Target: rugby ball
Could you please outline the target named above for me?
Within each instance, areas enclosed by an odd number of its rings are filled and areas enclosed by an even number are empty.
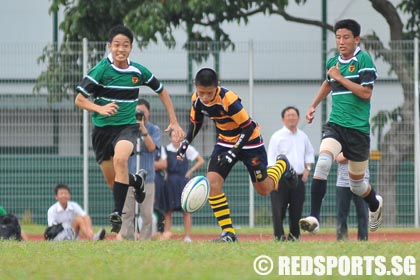
[[[197,211],[204,206],[207,201],[209,194],[210,190],[210,186],[208,181],[205,176],[196,176],[189,180],[185,186],[182,193],[181,198],[181,203],[182,209],[186,212],[192,213]]]

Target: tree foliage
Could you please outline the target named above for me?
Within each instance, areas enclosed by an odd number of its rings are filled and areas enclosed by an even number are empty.
[[[61,0],[53,0],[49,12],[52,13],[57,12],[62,8],[65,17],[59,27],[64,36],[63,38],[64,42],[80,42],[83,38],[87,38],[90,41],[103,41],[107,40],[108,33],[111,28],[118,24],[122,24],[127,12],[134,8],[135,1],[114,0],[98,1]]]
[[[227,42],[231,43],[230,36],[223,30],[223,24],[228,23],[247,24],[250,16],[257,14],[272,15],[278,15],[289,21],[317,26],[332,31],[332,25],[318,20],[296,17],[287,13],[286,9],[289,4],[289,0],[276,0],[272,1],[266,0],[251,1],[243,0],[230,1],[210,0],[205,1],[197,0],[125,0],[78,1],[74,0],[53,0],[49,12],[54,12],[64,8],[64,19],[60,25],[60,29],[64,32],[64,41],[79,41],[85,37],[92,41],[101,41],[106,40],[108,31],[112,26],[122,23],[127,24],[134,32],[137,40],[143,46],[153,42],[157,42],[160,37],[168,47],[172,47],[177,43],[173,32],[180,28],[186,32],[188,41],[207,41],[211,40]],[[408,37],[419,36],[420,14],[420,2],[416,0],[402,0],[397,7],[409,16],[406,26]],[[376,8],[386,19],[397,16],[391,13],[385,14],[377,9],[384,10],[394,6],[389,2],[384,0],[372,0],[372,5],[383,8]],[[304,5],[307,0],[294,0],[298,4]]]
[[[186,42],[182,42],[184,47],[188,52],[192,49],[202,51],[194,52],[189,52],[192,59],[199,62],[220,51],[235,47],[228,33],[224,32],[225,23],[247,24],[251,16],[258,14],[280,16],[289,21],[304,24],[312,25],[332,31],[333,26],[319,20],[296,17],[287,13],[286,9],[290,1],[286,0],[276,0],[272,1],[264,0],[251,1],[243,0],[228,1],[212,0],[203,1],[199,0],[94,0],[89,1],[67,0],[52,0],[49,12],[54,13],[63,10],[64,18],[59,27],[63,34],[64,43],[56,53],[57,45],[54,49],[45,48],[43,54],[39,57],[39,62],[48,64],[48,68],[39,78],[35,91],[37,92],[46,87],[48,92],[57,96],[50,97],[50,101],[58,101],[67,96],[66,92],[73,86],[66,78],[57,76],[63,73],[69,78],[72,74],[64,66],[64,62],[74,59],[74,54],[67,56],[70,47],[64,45],[69,42],[80,42],[84,37],[91,41],[107,41],[108,31],[117,24],[126,24],[133,30],[138,46],[142,48],[153,42],[163,41],[167,47],[172,48],[178,43],[174,35],[175,31],[180,29],[185,31],[187,38]],[[391,3],[385,0],[370,0],[374,9],[384,16],[390,27],[391,39],[396,40],[419,37],[420,32],[419,28],[420,2],[416,0],[404,0],[397,6],[401,11],[409,15],[405,31],[402,30],[403,26],[396,9]],[[367,47],[378,57],[382,56],[386,48],[377,48],[372,44]],[[375,33],[367,35],[365,39],[376,41],[381,44]],[[304,5],[307,0],[295,0],[297,4]],[[56,82],[62,85],[52,87]],[[77,72],[81,69],[72,69]]]
[[[196,0],[163,0],[159,1],[151,0],[136,1],[132,0],[103,0],[99,1],[53,0],[49,12],[54,13],[63,9],[64,18],[59,27],[63,34],[63,43],[58,46],[47,46],[37,61],[48,65],[47,69],[38,77],[34,92],[40,92],[43,88],[48,91],[50,104],[71,97],[68,93],[74,90],[73,77],[81,72],[81,64],[75,64],[75,68],[66,66],[69,61],[81,61],[81,50],[70,42],[80,42],[84,37],[91,41],[105,41],[111,28],[118,24],[126,24],[133,30],[137,43],[140,48],[147,46],[150,42],[157,42],[160,38],[167,47],[173,48],[177,43],[173,33],[178,29],[184,29],[188,38],[183,47],[188,51],[192,49],[200,51],[190,52],[190,57],[197,62],[207,59],[211,54],[234,47],[229,35],[222,28],[222,24],[226,22],[234,22],[247,24],[250,16],[260,13],[270,14],[275,9],[284,9],[288,1],[231,1],[210,0],[206,1]],[[96,57],[90,58],[92,64],[99,60],[104,50],[98,50]],[[296,0],[296,2],[305,2],[305,0]]]
[[[129,26],[134,32],[137,40],[143,46],[153,42],[157,42],[159,38],[169,47],[173,47],[176,43],[174,31],[180,28],[186,31],[188,42],[195,41],[219,41],[231,43],[230,36],[223,29],[223,23],[237,23],[247,24],[250,16],[257,14],[274,15],[279,15],[284,17],[288,20],[325,27],[332,30],[332,26],[326,25],[319,21],[294,17],[286,13],[285,9],[290,2],[286,0],[277,0],[273,1],[263,0],[254,1],[242,0],[231,1],[209,0],[205,1],[197,0],[142,0],[138,1],[130,0],[125,1],[121,0],[82,1],[72,0],[52,0],[50,12],[56,12],[60,9],[64,9],[64,19],[60,25],[60,29],[64,34],[64,41],[79,41],[85,37],[91,41],[102,41],[106,39],[108,30],[116,24],[123,23]],[[307,0],[294,0],[299,4],[304,4]]]
[[[229,1],[211,0],[94,0],[88,1],[70,0],[52,0],[49,12],[53,13],[63,9],[64,18],[59,27],[63,34],[63,45],[52,47],[46,47],[39,58],[39,62],[48,64],[48,69],[41,74],[34,90],[39,93],[45,87],[49,93],[56,96],[50,96],[50,102],[56,102],[68,97],[67,92],[75,86],[67,79],[82,69],[70,69],[64,66],[66,62],[80,59],[80,50],[74,50],[67,42],[80,42],[84,37],[91,41],[107,41],[108,31],[117,24],[126,24],[133,30],[138,46],[142,48],[153,42],[163,41],[167,47],[172,48],[178,43],[174,35],[175,31],[181,29],[185,31],[188,39],[182,45],[188,52],[192,49],[202,51],[189,53],[192,59],[199,62],[220,51],[235,47],[228,34],[224,30],[225,23],[247,24],[251,15],[262,14],[269,16],[280,16],[289,21],[304,24],[312,25],[332,31],[333,26],[318,20],[296,17],[287,13],[286,9],[290,1],[286,0],[258,0],[254,1],[242,0]],[[402,29],[403,25],[394,6],[386,0],[370,0],[374,9],[383,15],[390,27],[391,39],[396,40],[418,37],[420,33],[419,26],[420,4],[419,0],[402,0],[398,8],[409,15],[405,34]],[[386,48],[374,48],[374,43],[370,49],[378,57],[383,55]],[[367,35],[366,39],[375,40],[381,44],[375,33]],[[304,5],[307,0],[294,0],[297,4]],[[93,64],[101,57],[99,56],[90,59]]]
[[[398,8],[402,10],[404,13],[409,15],[408,22],[407,20],[406,26],[409,35],[408,38],[420,37],[420,1],[416,0],[406,0],[401,2],[398,6]]]

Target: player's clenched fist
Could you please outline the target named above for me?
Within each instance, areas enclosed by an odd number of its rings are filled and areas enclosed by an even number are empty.
[[[313,119],[314,119],[315,109],[316,108],[310,107],[307,112],[306,115],[307,124],[308,122],[309,124],[312,123]]]

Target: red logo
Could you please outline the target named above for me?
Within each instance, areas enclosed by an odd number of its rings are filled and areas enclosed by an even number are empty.
[[[350,65],[349,67],[349,71],[352,72],[355,70],[355,65]]]
[[[251,160],[251,164],[252,166],[256,166],[259,165],[260,161],[259,159],[255,157],[256,158],[252,158]]]
[[[139,82],[139,78],[137,76],[133,76],[132,79],[133,84],[137,84]]]

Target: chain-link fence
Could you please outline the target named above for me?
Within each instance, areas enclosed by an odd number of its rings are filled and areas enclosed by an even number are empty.
[[[53,187],[59,183],[67,183],[72,189],[72,199],[84,205],[83,166],[83,112],[74,106],[75,86],[83,77],[83,52],[82,43],[73,43],[58,46],[34,44],[1,45],[0,92],[0,202],[6,209],[19,215],[24,222],[46,224],[46,213],[49,206],[55,202]],[[286,106],[293,105],[300,109],[301,117],[300,128],[307,133],[317,153],[321,137],[321,126],[329,112],[321,113],[321,104],[313,124],[307,125],[304,119],[305,113],[324,77],[321,42],[250,42],[235,42],[234,48],[224,49],[221,44],[196,42],[184,48],[167,49],[159,46],[152,46],[142,50],[135,48],[131,55],[131,59],[148,67],[165,85],[171,94],[181,126],[187,129],[193,75],[202,66],[215,67],[219,73],[222,85],[239,94],[248,112],[262,125],[262,132],[267,144],[271,134],[282,126],[280,112]],[[414,108],[413,41],[395,43],[386,53],[374,44],[364,44],[374,58],[380,77],[375,86],[372,102],[372,155],[370,166],[372,184],[384,197],[385,224],[389,226],[416,226],[416,210],[414,131]],[[271,226],[271,209],[269,197],[264,197],[250,191],[249,179],[245,167],[239,162],[228,178],[224,187],[231,209],[234,225]],[[113,208],[112,194],[105,183],[89,144],[88,179],[88,210],[95,224],[107,224],[107,216]],[[336,213],[335,202],[335,166],[329,177],[327,195],[324,200],[322,216],[324,226],[334,226]],[[151,122],[158,124],[163,131],[168,126],[168,119],[164,108],[155,94],[147,88],[141,88],[140,95],[151,102]],[[207,161],[214,144],[215,134],[213,123],[206,122],[193,144]],[[107,54],[106,42],[88,42],[88,69]],[[210,206],[206,207],[193,215],[193,225],[216,225]],[[307,185],[304,215],[309,213],[310,181]],[[182,224],[182,215],[175,214],[174,225]],[[350,224],[355,225],[355,211],[351,210]],[[168,136],[163,134],[161,143],[168,144]],[[204,167],[194,175],[206,173]],[[335,50],[327,50],[329,57]],[[329,99],[324,107],[329,110]]]

